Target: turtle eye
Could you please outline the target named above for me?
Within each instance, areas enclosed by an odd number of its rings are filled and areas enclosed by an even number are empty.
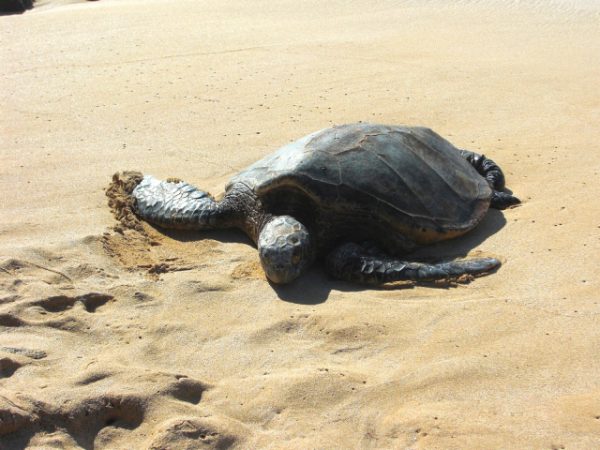
[[[297,264],[300,262],[301,258],[301,257],[299,249],[295,249],[292,255],[292,259],[291,259],[293,264]]]

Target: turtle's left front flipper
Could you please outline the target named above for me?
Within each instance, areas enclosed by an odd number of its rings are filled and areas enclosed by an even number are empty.
[[[334,277],[348,281],[374,285],[404,280],[417,281],[454,280],[464,275],[478,276],[489,272],[500,266],[500,261],[494,258],[484,258],[453,261],[435,264],[430,264],[404,261],[391,257],[376,255],[355,243],[347,243],[338,247],[328,255],[326,263],[329,273]]]
[[[115,196],[109,194],[110,191],[120,189],[121,195],[125,202],[129,201],[131,210],[139,217],[150,223],[167,228],[201,230],[221,228],[226,228],[234,225],[235,211],[230,208],[226,202],[218,202],[209,194],[183,181],[165,181],[159,180],[149,175],[144,176],[136,171],[115,174],[111,186],[107,192],[113,203]],[[110,207],[116,208],[112,203]]]

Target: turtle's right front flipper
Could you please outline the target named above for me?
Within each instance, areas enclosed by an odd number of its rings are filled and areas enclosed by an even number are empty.
[[[200,230],[222,228],[234,226],[235,211],[228,207],[227,202],[216,202],[210,195],[183,181],[162,181],[148,175],[144,176],[134,172],[115,174],[111,188],[117,184],[121,187],[122,194],[129,196],[132,202],[131,208],[136,215],[150,223],[168,228]]]
[[[398,259],[386,256],[374,255],[359,245],[352,243],[348,243],[340,246],[330,253],[326,262],[329,273],[336,278],[366,284],[380,284],[397,281],[428,281],[457,279],[464,275],[479,275],[487,273],[499,267],[500,261],[494,258],[483,258],[467,260],[460,260],[434,264],[402,261]]]

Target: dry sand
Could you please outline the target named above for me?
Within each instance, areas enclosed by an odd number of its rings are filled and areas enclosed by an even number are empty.
[[[104,0],[99,2],[43,1],[24,15],[0,17],[0,448],[443,448],[600,449],[600,186],[600,3],[593,1],[234,1]],[[103,192],[115,170],[134,169],[160,177],[176,176],[217,194],[232,174],[284,143],[323,127],[357,120],[430,126],[458,146],[488,154],[505,168],[509,186],[525,203],[502,214],[493,210],[472,235],[424,252],[446,256],[479,253],[501,256],[505,262],[499,272],[465,286],[441,288],[367,289],[329,280],[318,266],[293,286],[274,290],[263,278],[253,246],[238,233],[171,234],[148,228],[149,240],[134,231],[117,232]]]

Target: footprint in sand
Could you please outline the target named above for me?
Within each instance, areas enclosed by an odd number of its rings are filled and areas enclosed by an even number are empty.
[[[141,370],[134,367],[119,367],[88,372],[77,377],[73,380],[62,380],[67,385],[71,385],[71,397],[56,402],[20,395],[13,400],[0,398],[0,435],[9,448],[21,448],[26,443],[39,441],[50,435],[63,433],[61,442],[71,440],[84,448],[93,448],[116,439],[126,442],[129,434],[144,424],[152,429],[156,419],[153,404],[176,405],[175,409],[180,413],[186,409],[195,414],[196,407],[201,401],[203,393],[211,388],[209,384],[187,376]],[[209,422],[196,423],[183,427],[180,419],[159,425],[157,433],[150,433],[153,443],[170,441],[174,442],[193,437],[200,439],[211,448],[213,443],[221,444],[238,440],[235,434],[228,433],[222,424]],[[6,374],[19,368],[13,360],[3,367]],[[2,358],[0,362],[10,359]]]
[[[241,425],[223,417],[213,417],[208,418],[186,417],[172,419],[164,422],[160,425],[152,438],[149,446],[149,450],[156,450],[168,448],[189,449],[203,448],[210,449],[223,449],[237,447],[243,443],[243,437],[249,435],[248,431]]]
[[[7,378],[11,376],[22,366],[19,362],[12,358],[8,357],[0,357],[0,378]]]
[[[107,294],[95,293],[94,292],[73,297],[63,295],[50,297],[37,301],[31,303],[32,306],[40,306],[47,311],[55,313],[64,311],[70,309],[78,302],[82,303],[86,311],[91,313],[96,312],[96,309],[110,301],[114,300],[113,296]]]

